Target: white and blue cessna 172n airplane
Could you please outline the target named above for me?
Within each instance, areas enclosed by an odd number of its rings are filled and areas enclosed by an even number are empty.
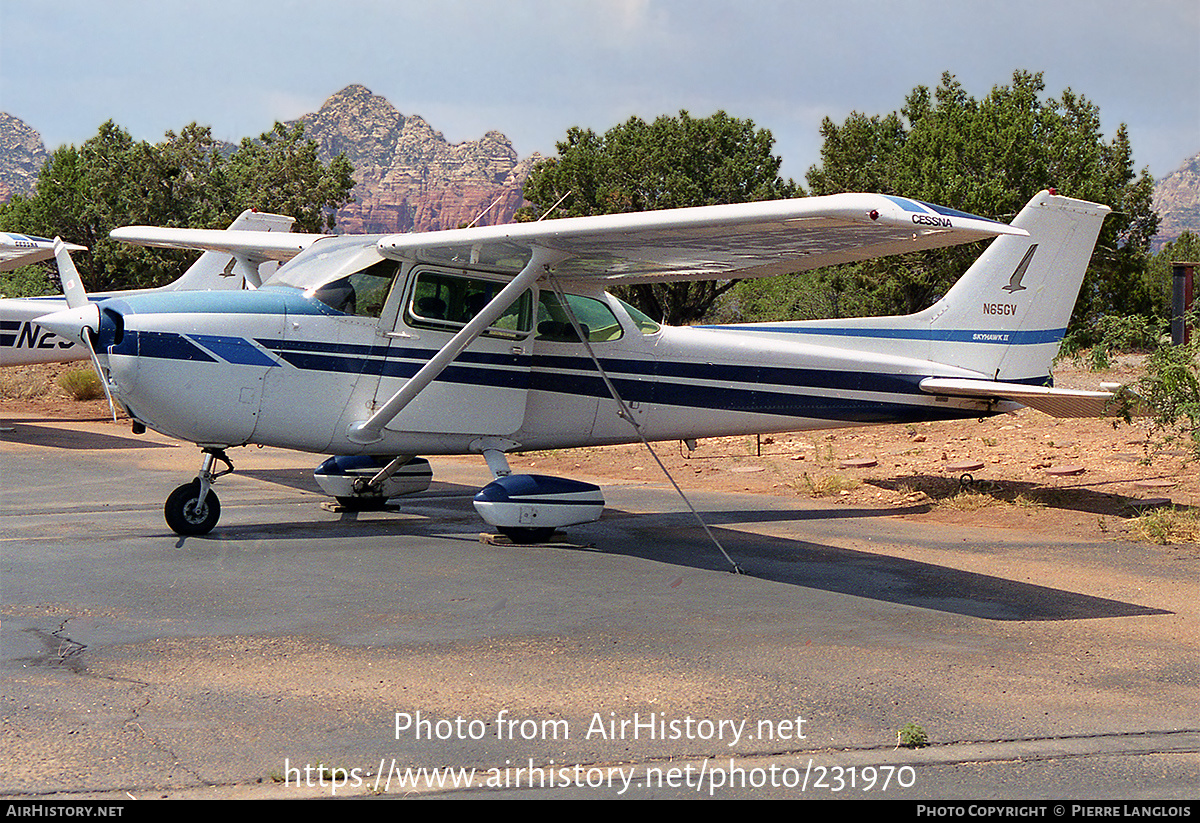
[[[144,293],[89,305],[76,295],[72,308],[37,322],[92,347],[113,395],[140,429],[147,427],[198,444],[204,452],[198,478],[178,488],[166,502],[166,521],[178,534],[207,534],[220,516],[212,480],[232,470],[225,449],[255,443],[333,455],[316,472],[321,487],[345,502],[379,500],[428,487],[431,470],[419,455],[481,453],[496,478],[474,500],[482,518],[517,541],[542,541],[558,527],[596,520],[604,505],[598,486],[560,478],[510,474],[506,454],[518,451],[982,416],[1029,406],[1062,416],[1097,415],[1112,394],[1045,388],[1107,207],[1059,196],[1051,190],[1036,194],[1011,225],[900,197],[851,194],[385,236],[332,236],[316,239],[254,291]],[[606,285],[671,280],[758,277],[996,237],[955,286],[936,305],[911,316],[680,328],[665,327],[604,291]],[[129,227],[112,232],[121,241],[259,255],[287,246],[287,235]]]
[[[35,322],[38,317],[69,307],[61,296],[4,299],[0,295],[0,367],[53,362],[66,362],[89,359],[89,351],[73,339],[60,336]],[[94,301],[152,291],[207,290],[253,288],[260,284],[269,263],[288,259],[300,251],[298,242],[288,255],[242,255],[238,258],[214,251],[205,252],[182,276],[172,283],[154,290],[96,293],[87,296]],[[28,235],[0,232],[0,273],[55,257],[54,241]],[[294,218],[246,210],[229,226],[230,231],[290,232]],[[288,234],[293,241],[303,237],[313,240],[323,235]],[[67,245],[68,251],[86,251],[85,246]]]

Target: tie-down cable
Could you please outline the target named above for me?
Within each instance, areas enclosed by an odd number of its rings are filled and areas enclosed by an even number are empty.
[[[608,375],[592,347],[556,278],[551,275],[548,279],[579,340],[583,343],[600,376],[618,407],[618,415],[626,420],[634,429],[640,440],[713,543],[731,566],[734,574],[743,574],[742,570],[730,556],[659,457]]]

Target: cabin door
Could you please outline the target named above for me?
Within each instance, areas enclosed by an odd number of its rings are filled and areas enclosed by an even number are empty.
[[[530,379],[534,303],[532,290],[525,293],[385,427],[392,431],[508,436],[520,429],[524,419]],[[396,319],[375,399],[378,405],[385,402],[506,285],[505,279],[475,272],[417,267],[411,270]]]

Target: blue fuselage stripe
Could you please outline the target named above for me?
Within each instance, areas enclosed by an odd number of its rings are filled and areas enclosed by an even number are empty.
[[[864,423],[949,419],[980,412],[930,405],[918,384],[924,376],[837,370],[607,358],[601,361],[621,396],[628,402]],[[409,379],[436,351],[431,349],[271,340],[252,341],[235,337],[165,333],[127,330],[121,345],[114,347],[114,353],[169,359],[276,368],[282,362],[302,371]],[[559,355],[529,355],[465,352],[439,375],[438,382],[529,390],[589,397],[609,397],[607,388],[589,358]],[[841,392],[889,395],[894,399],[842,396]]]
[[[135,353],[140,356],[162,359],[178,360],[198,362],[218,362],[216,359],[181,335],[175,333],[142,331],[133,335],[127,334],[121,346],[113,349],[122,353]]]
[[[239,365],[243,365],[273,367],[279,365],[268,355],[259,349],[250,341],[243,338],[224,336],[192,334],[190,338],[226,361]]]
[[[751,326],[726,325],[698,327],[728,331],[765,332],[779,334],[867,338],[929,342],[984,343],[1007,345],[1035,345],[1059,342],[1065,335],[1067,329],[1021,330],[972,329],[949,329],[941,330],[919,329],[833,328],[764,325],[756,324]]]

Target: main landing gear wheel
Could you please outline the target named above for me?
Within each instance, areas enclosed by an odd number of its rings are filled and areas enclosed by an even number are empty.
[[[516,544],[531,544],[544,543],[552,537],[556,529],[552,527],[498,527],[498,531]]]

